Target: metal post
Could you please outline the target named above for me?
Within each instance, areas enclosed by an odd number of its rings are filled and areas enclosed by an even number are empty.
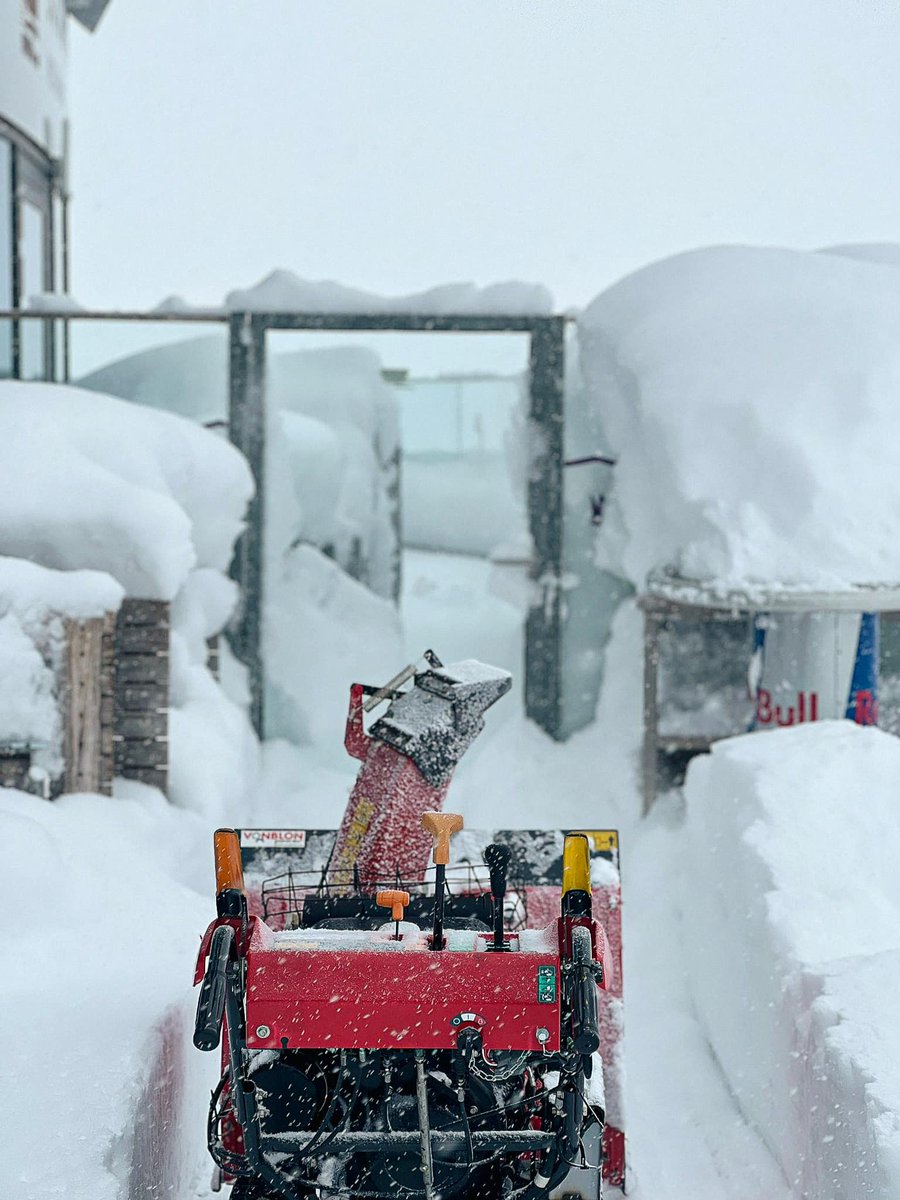
[[[265,678],[262,645],[262,615],[264,583],[265,455],[265,322],[249,313],[235,313],[230,317],[229,396],[229,439],[247,458],[255,483],[255,494],[248,507],[246,528],[237,543],[230,573],[241,589],[241,606],[227,634],[233,653],[249,670],[250,718],[259,737],[264,737],[264,712]]]
[[[659,738],[658,733],[658,683],[660,618],[645,607],[644,614],[643,720],[642,770],[643,816],[647,815],[655,803],[657,795],[658,755]]]
[[[552,317],[534,321],[530,350],[530,419],[531,457],[528,487],[528,516],[533,549],[532,578],[536,594],[526,620],[525,677],[525,713],[556,740],[564,736],[562,705],[562,637],[561,604],[563,532],[564,317]]]
[[[417,1048],[415,1056],[417,1108],[420,1132],[421,1152],[421,1166],[426,1200],[434,1200],[434,1181],[430,1126],[427,1096],[425,1068],[425,1051]]]

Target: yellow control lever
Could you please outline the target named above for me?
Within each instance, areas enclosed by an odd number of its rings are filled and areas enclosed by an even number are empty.
[[[462,815],[458,814],[429,811],[422,814],[422,828],[431,835],[434,843],[433,852],[433,862],[437,865],[447,866],[449,860],[451,836],[462,829],[464,824]]]

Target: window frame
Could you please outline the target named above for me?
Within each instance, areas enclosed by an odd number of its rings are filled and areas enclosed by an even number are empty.
[[[54,159],[7,121],[0,117],[0,136],[11,148],[11,199],[10,209],[12,228],[12,308],[19,309],[27,298],[22,295],[22,266],[21,241],[23,230],[22,212],[24,203],[29,202],[40,210],[44,218],[44,232],[43,291],[53,291],[68,281],[68,247],[65,235],[68,200],[61,163]],[[43,379],[54,380],[56,370],[65,372],[66,362],[58,363],[52,320],[48,318],[44,324]],[[21,343],[21,321],[13,318],[11,338],[12,378],[21,379],[22,362]],[[56,279],[58,262],[61,267],[62,279]]]

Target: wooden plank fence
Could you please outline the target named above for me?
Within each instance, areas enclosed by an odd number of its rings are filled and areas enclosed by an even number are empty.
[[[118,615],[115,640],[115,697],[113,721],[116,774],[167,790],[169,753],[168,740],[170,605],[166,602],[126,598]]]
[[[64,773],[52,786],[52,793],[90,791],[111,796],[114,775],[149,783],[166,793],[168,782],[169,659],[170,607],[167,602],[127,598],[118,613],[87,620],[64,619],[64,650],[59,672],[59,698],[63,728]],[[0,785],[35,790],[29,780],[32,746],[0,747]]]
[[[64,622],[65,638],[63,700],[65,770],[62,784],[66,792],[98,792],[111,795],[114,765],[113,756],[113,728],[115,673],[114,635],[116,622],[115,614],[108,614],[104,617],[81,621],[68,619]]]

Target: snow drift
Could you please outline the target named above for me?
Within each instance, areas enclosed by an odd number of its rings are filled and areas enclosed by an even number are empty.
[[[253,485],[246,462],[228,443],[181,419],[106,396],[61,385],[5,382],[0,383],[0,474],[4,482],[0,503],[0,553],[62,569],[89,568],[107,572],[119,581],[129,595],[171,600],[195,566],[226,569]]]
[[[398,569],[395,500],[397,485],[398,416],[395,399],[382,378],[379,356],[366,348],[346,345],[330,348],[270,353],[267,362],[267,411],[268,431],[266,540],[275,559],[296,543],[308,542],[324,549],[383,596],[394,594]],[[228,378],[227,343],[214,334],[154,348],[118,360],[81,379],[80,384],[203,423],[227,419]]]
[[[199,857],[200,822],[166,803],[158,792],[130,783],[114,799],[71,795],[51,803],[8,789],[0,790],[0,836],[6,854],[0,896],[8,927],[0,955],[4,1019],[0,1033],[0,1049],[10,1085],[3,1089],[4,1154],[0,1160],[0,1195],[28,1200],[61,1196],[99,1200],[119,1200],[124,1195],[148,1195],[157,1185],[173,1196],[190,1193],[205,1155],[201,1128],[193,1116],[203,1111],[217,1064],[188,1050],[192,1022],[189,977],[199,929],[210,919],[212,904],[182,884],[183,857]],[[171,1062],[182,1074],[166,1095],[175,1107],[159,1115],[155,1129],[145,1105],[147,1087],[158,1067],[158,1037],[169,1037]],[[144,1128],[146,1143],[163,1138],[168,1146],[164,1177],[145,1179],[132,1130]],[[203,844],[202,864],[211,858]]]
[[[415,313],[435,315],[477,314],[526,315],[546,315],[552,312],[553,302],[550,292],[542,285],[511,281],[480,287],[472,283],[448,283],[419,293],[390,297],[347,286],[333,281],[307,281],[285,268],[273,271],[251,288],[234,290],[226,296],[225,307],[230,311],[353,313],[375,314],[384,313]]]
[[[716,1056],[745,1115],[769,1142],[797,1196],[845,1200],[900,1194],[900,1047],[894,999],[900,986],[900,884],[896,868],[900,847],[896,815],[900,741],[884,733],[847,722],[825,722],[717,743],[711,755],[694,760],[688,772],[683,893],[688,968],[695,1002]]]
[[[640,588],[652,570],[671,566],[684,576],[741,586],[753,582],[838,587],[851,583],[890,583],[900,578],[900,541],[895,534],[900,507],[900,473],[896,468],[896,446],[900,440],[900,345],[896,317],[900,300],[900,274],[894,265],[829,254],[731,246],[692,251],[642,269],[599,296],[580,317],[579,342],[589,404],[597,409],[612,451],[618,455],[610,520],[599,542],[606,562]]]

